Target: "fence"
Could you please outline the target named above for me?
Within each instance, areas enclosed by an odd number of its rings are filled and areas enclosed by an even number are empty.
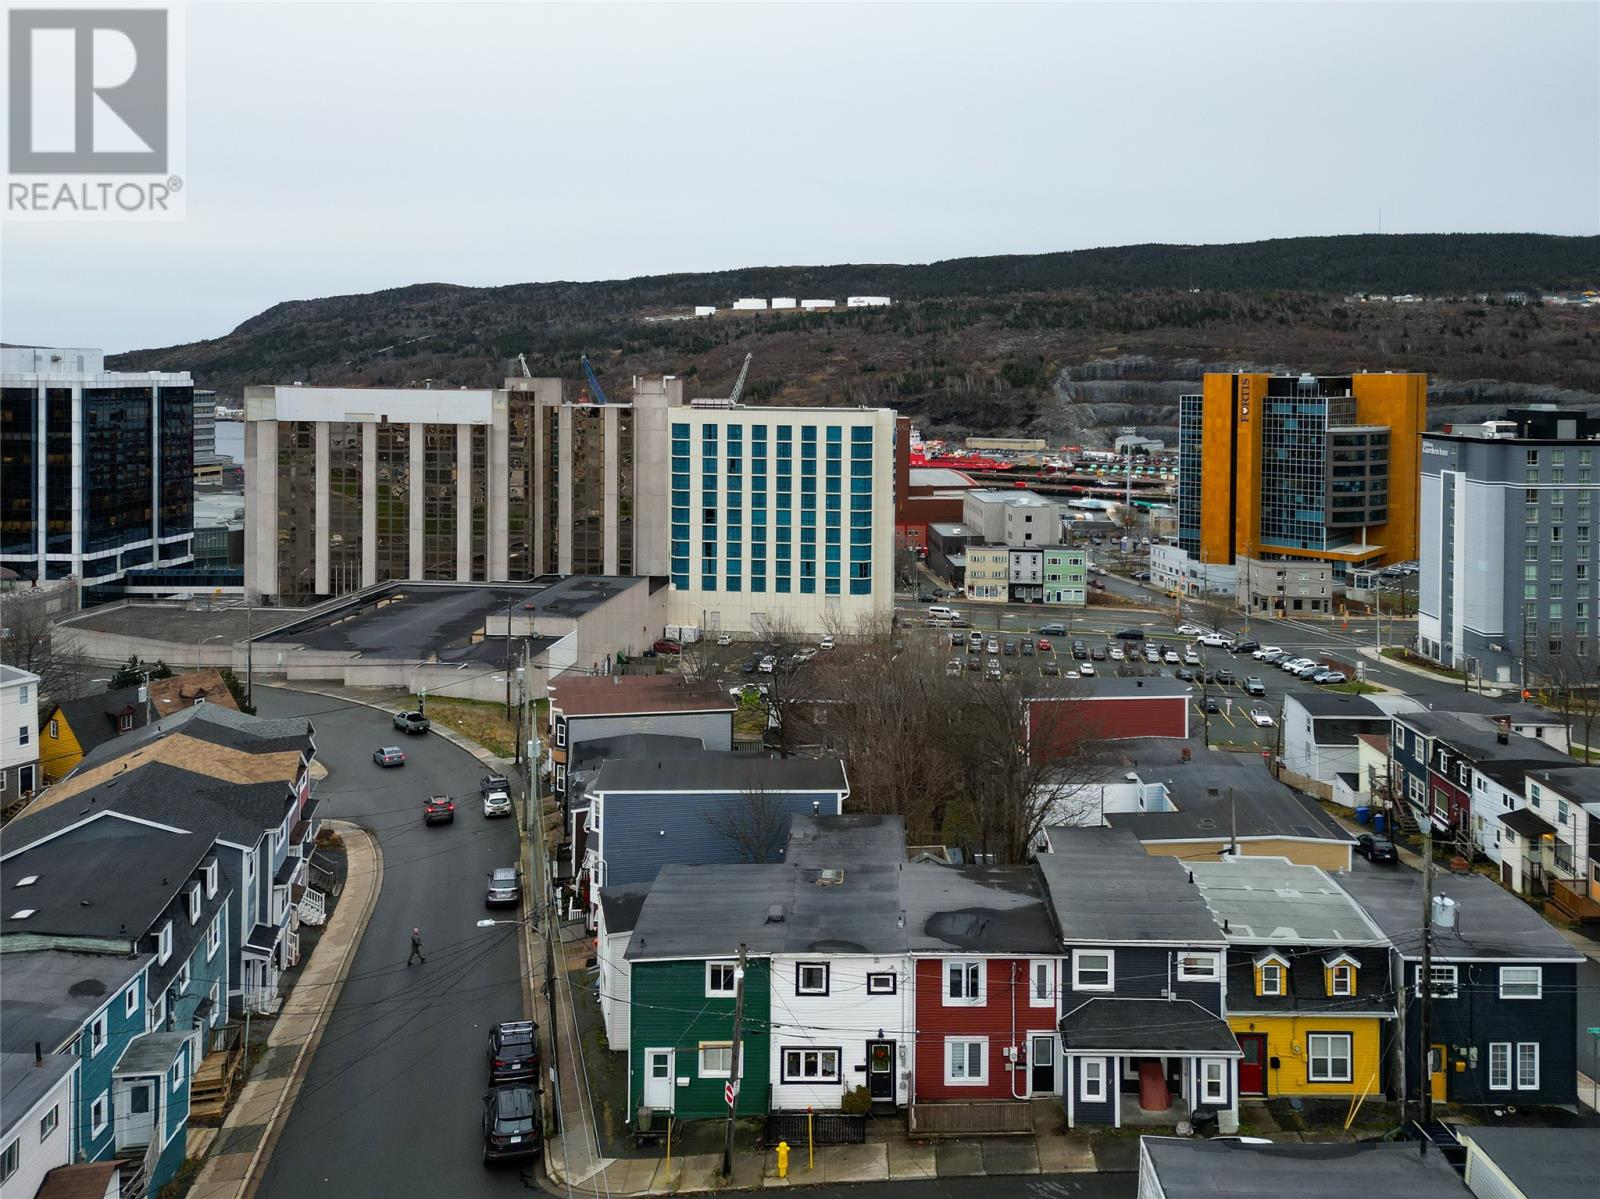
[[[765,1142],[770,1146],[786,1141],[792,1148],[806,1145],[808,1136],[808,1114],[811,1122],[809,1134],[817,1145],[863,1144],[866,1139],[866,1115],[838,1112],[770,1111],[766,1119]]]
[[[1032,1108],[1028,1101],[1003,1101],[960,1103],[913,1103],[910,1108],[908,1130],[911,1135],[928,1137],[947,1136],[1033,1134]]]

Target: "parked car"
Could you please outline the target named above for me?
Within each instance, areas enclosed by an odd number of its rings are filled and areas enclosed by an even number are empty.
[[[1051,623],[1045,625],[1039,630],[1041,634],[1047,636],[1062,637],[1066,636],[1067,631],[1065,625],[1058,623]]]
[[[1115,637],[1120,640],[1137,641],[1141,641],[1145,640],[1145,634],[1143,630],[1138,628],[1125,628],[1116,632]]]
[[[991,655],[998,655],[1000,651],[998,638],[991,635],[988,637],[985,648],[986,652]]]
[[[751,674],[757,671],[759,664],[759,659],[755,657],[751,657],[744,660],[739,667],[742,674]]]
[[[1267,690],[1262,680],[1257,676],[1249,676],[1244,681],[1242,685],[1245,692],[1251,696],[1260,697],[1265,697]]]
[[[1198,665],[1200,661],[1198,651],[1192,646],[1186,646],[1183,651],[1183,659],[1185,664],[1190,665]]]
[[[953,658],[946,664],[946,675],[950,677],[959,677],[962,672],[963,666],[962,658]]]
[[[1281,647],[1270,645],[1263,645],[1255,649],[1252,653],[1252,657],[1262,660],[1273,654],[1282,652]]]
[[[1174,673],[1174,677],[1180,681],[1189,682],[1194,681],[1194,676],[1192,672],[1185,667],[1180,667]]]
[[[759,662],[758,669],[761,673],[772,674],[777,666],[777,658],[773,655],[769,654],[762,657]]]
[[[1264,708],[1257,707],[1251,709],[1250,716],[1252,723],[1259,727],[1273,727],[1275,722],[1271,714]]]
[[[1199,636],[1207,631],[1200,626],[1190,623],[1185,623],[1177,626],[1176,631],[1178,634],[1186,636]]]
[[[441,795],[433,795],[426,799],[424,805],[424,822],[426,826],[437,823],[453,823],[454,819],[455,804],[450,797]]]
[[[730,647],[733,643],[733,638],[731,633],[724,632],[719,634],[716,640],[717,647]]]
[[[1091,651],[1091,659],[1095,661],[1105,661],[1107,658],[1107,649],[1103,646],[1094,646]]]
[[[1163,660],[1166,664],[1175,665],[1180,662],[1180,657],[1176,650],[1169,648],[1164,651],[1162,656]]]
[[[483,1098],[483,1160],[485,1164],[501,1160],[539,1156],[543,1150],[543,1133],[537,1095],[534,1088],[525,1082],[496,1088]]]
[[[383,767],[404,767],[406,759],[404,752],[397,746],[389,746],[375,750],[373,754],[373,761]]]
[[[490,1082],[494,1084],[537,1078],[540,1072],[541,1055],[537,1034],[537,1026],[532,1020],[500,1022],[491,1029],[488,1038],[487,1056]]]
[[[1081,676],[1079,671],[1075,669],[1069,669],[1063,673],[1062,677],[1065,679],[1079,679]]]
[[[485,907],[514,906],[520,902],[520,878],[515,867],[497,867],[488,874],[485,903]]]
[[[1312,664],[1310,660],[1302,657],[1286,657],[1276,663],[1285,672],[1292,673],[1307,665]]]
[[[1091,660],[1079,663],[1078,669],[1081,676],[1086,677],[1097,677],[1097,670]]]
[[[1003,644],[1003,654],[1006,656],[1014,656],[1017,652],[1017,645],[1015,641],[1007,640]]]
[[[1023,656],[1034,656],[1035,652],[1035,645],[1032,639],[1024,638],[1020,642],[1020,651]]]
[[[1107,589],[1105,582],[1100,579],[1096,578],[1089,580],[1089,585],[1092,589],[1105,591]]]
[[[793,657],[794,663],[801,664],[811,661],[817,654],[818,650],[813,647],[806,646],[798,649],[794,652]]]
[[[1061,672],[1059,666],[1053,657],[1042,662],[1040,668],[1042,676],[1059,677]]]
[[[1226,648],[1231,647],[1234,638],[1224,633],[1216,632],[1202,633],[1199,639],[1199,643],[1208,647]]]
[[[1348,679],[1344,672],[1330,669],[1325,669],[1312,676],[1312,681],[1320,685],[1330,685],[1346,683]]]
[[[486,795],[494,791],[508,792],[510,788],[510,783],[507,777],[498,773],[491,773],[483,776],[480,780],[480,795]]]
[[[1053,644],[1048,638],[1040,637],[1036,641],[1037,648],[1040,653],[1053,653]]]
[[[1371,834],[1362,833],[1357,837],[1356,852],[1374,863],[1386,862],[1391,863],[1398,863],[1398,854],[1396,846],[1390,841],[1380,841]]]
[[[1214,677],[1215,681],[1219,684],[1226,685],[1232,685],[1235,681],[1235,677],[1234,672],[1227,668],[1220,668],[1215,672]]]
[[[986,670],[986,676],[992,680],[999,680],[1002,676],[1002,670],[1000,662],[998,658],[989,658]]]
[[[1313,661],[1301,667],[1294,672],[1298,677],[1309,680],[1314,676],[1329,670],[1326,664]]]
[[[1119,645],[1111,645],[1107,652],[1111,660],[1116,661],[1125,661],[1125,656],[1124,650]]]
[[[483,814],[486,818],[501,817],[510,817],[513,813],[513,807],[511,797],[507,791],[498,791],[489,793],[483,797]]]
[[[419,711],[396,713],[393,718],[394,727],[408,734],[423,734],[428,732],[431,727],[431,723],[425,715]]]
[[[982,661],[981,657],[970,657],[967,663],[967,670],[975,672],[982,668]]]
[[[984,636],[979,630],[970,630],[965,636],[969,645],[981,646],[983,644]]]
[[[1215,696],[1207,696],[1202,703],[1203,711],[1208,714],[1220,713],[1221,709],[1221,703]]]
[[[1235,654],[1252,653],[1260,648],[1260,643],[1253,640],[1246,639],[1235,643],[1231,648],[1231,652]]]
[[[681,654],[683,647],[681,641],[665,638],[654,641],[652,648],[655,653],[661,655],[674,655]]]
[[[965,645],[967,639],[966,634],[954,630],[950,635],[950,643],[952,648],[959,647]]]
[[[819,648],[825,650],[830,650],[835,648],[836,642],[835,634],[824,634],[819,641]]]

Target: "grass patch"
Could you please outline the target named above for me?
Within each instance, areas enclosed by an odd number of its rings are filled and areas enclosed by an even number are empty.
[[[436,725],[448,728],[474,742],[496,756],[509,759],[516,757],[516,711],[514,705],[511,719],[506,719],[504,703],[429,696],[426,702],[426,713],[430,721]]]
[[[1357,695],[1371,694],[1383,691],[1386,688],[1360,681],[1352,681],[1344,683],[1327,685],[1326,690]]]
[[[1442,677],[1462,681],[1467,677],[1460,672],[1443,667],[1407,648],[1399,646],[1389,646],[1381,649],[1381,655],[1386,658],[1426,670]]]

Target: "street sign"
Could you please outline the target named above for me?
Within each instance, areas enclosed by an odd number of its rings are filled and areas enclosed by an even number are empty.
[[[735,1106],[738,1089],[735,1083],[730,1080],[725,1085],[725,1101],[731,1110]]]
[[[1600,1037],[1600,1027],[1590,1027],[1586,1029],[1587,1034],[1596,1037]]]
[[[1231,715],[1233,700],[1231,697],[1225,697],[1225,715]]]

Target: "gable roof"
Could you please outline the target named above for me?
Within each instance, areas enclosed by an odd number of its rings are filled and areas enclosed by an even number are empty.
[[[136,686],[60,701],[54,704],[45,720],[58,716],[64,719],[81,749],[85,753],[119,736],[121,719],[124,715],[131,716],[133,729],[143,728],[151,719],[150,707],[139,699],[140,686]]]
[[[1546,959],[1582,961],[1582,954],[1533,909],[1490,879],[1478,874],[1458,874],[1436,871],[1433,880],[1434,894],[1455,900],[1457,917],[1455,929],[1434,928],[1433,952],[1436,959]],[[1421,959],[1417,925],[1422,906],[1421,874],[1410,870],[1364,870],[1340,875],[1337,884],[1359,904],[1377,926],[1387,934],[1402,957]]]
[[[195,706],[198,700],[237,711],[238,707],[219,670],[215,668],[188,672],[165,679],[150,680],[149,698],[158,716]]]
[[[79,953],[65,950],[42,950],[4,954],[5,989],[0,998],[0,1051],[31,1054],[36,1041],[49,1052],[59,1049],[80,1032],[85,1022],[154,962],[153,956]]]
[[[76,778],[91,769],[129,756],[140,749],[146,756],[179,762],[177,756],[149,748],[160,741],[175,735],[230,751],[255,755],[305,753],[314,750],[314,731],[307,717],[267,719],[209,703],[174,711],[89,753],[71,777]],[[193,750],[187,760],[198,767],[207,763],[206,750]],[[235,769],[258,772],[257,768],[242,766]]]
[[[1204,1053],[1210,1056],[1239,1057],[1243,1054],[1226,1020],[1190,1000],[1144,999],[1093,997],[1064,1012],[1058,1024],[1064,1053],[1103,1051],[1111,1053],[1186,1054]]]
[[[1477,712],[1424,711],[1419,713],[1397,714],[1395,718],[1426,737],[1440,739],[1459,753],[1474,760],[1485,759],[1523,760],[1532,763],[1545,762],[1553,769],[1573,765],[1573,759],[1540,739],[1510,730],[1504,743],[1499,740],[1501,729],[1494,716]],[[1521,723],[1514,717],[1505,717],[1514,724]],[[1543,728],[1546,722],[1537,722]]]
[[[1193,862],[1189,867],[1204,898],[1231,944],[1387,946],[1387,938],[1363,910],[1324,871],[1316,867],[1295,864],[1283,858],[1243,855],[1225,857],[1221,862]]]
[[[0,1057],[0,1140],[8,1139],[13,1128],[25,1117],[76,1067],[77,1059],[72,1055],[48,1053],[37,1064],[33,1053],[2,1053]]]
[[[720,684],[692,682],[679,675],[616,675],[612,676],[575,676],[558,678],[549,684],[550,706],[568,718],[609,715],[636,715],[691,712],[733,712],[738,705]]]
[[[1068,943],[1119,941],[1184,945],[1224,945],[1226,941],[1183,863],[1176,858],[1147,854],[1135,833],[1128,829],[1063,826],[1046,830],[1051,852],[1038,854],[1036,861],[1062,939]]]
[[[1365,696],[1330,691],[1326,689],[1290,692],[1285,695],[1285,703],[1296,703],[1314,718],[1335,717],[1364,720],[1387,721],[1390,716]]]
[[[598,893],[604,929],[607,935],[631,933],[635,927],[650,889],[651,883],[635,883],[623,886],[601,888]]]
[[[1585,805],[1600,803],[1600,766],[1569,765],[1553,769],[1541,769],[1530,772],[1534,781],[1554,789],[1563,797],[1573,802]]]

